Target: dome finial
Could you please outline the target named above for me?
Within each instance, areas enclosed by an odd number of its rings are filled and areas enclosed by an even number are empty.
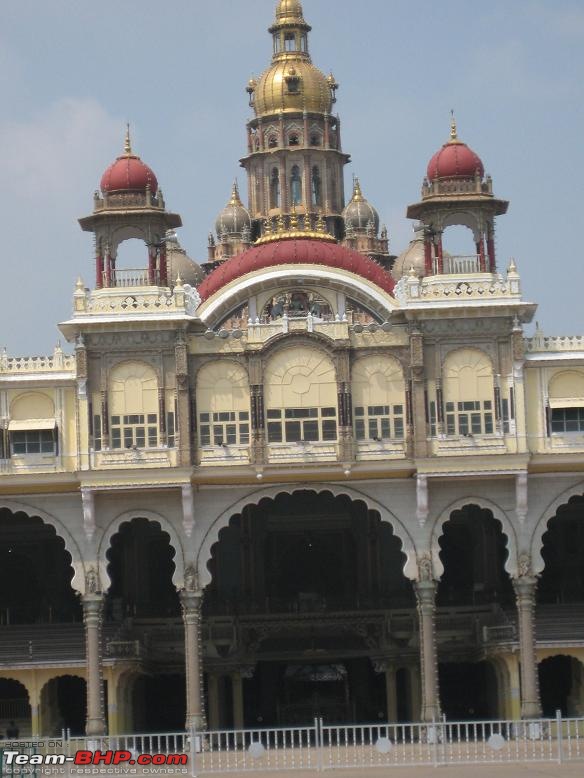
[[[242,206],[242,202],[240,198],[237,179],[235,179],[233,183],[232,191],[231,196],[228,205],[233,206]]]
[[[449,143],[458,143],[460,142],[458,138],[457,131],[456,119],[455,118],[454,109],[451,109],[451,117],[450,132],[450,136]]]
[[[130,133],[130,124],[129,121],[126,125],[126,130],[124,146],[124,152],[126,156],[132,156],[133,152],[132,151]]]
[[[352,201],[357,202],[364,200],[360,184],[359,178],[356,176],[354,176],[353,183],[353,190]]]

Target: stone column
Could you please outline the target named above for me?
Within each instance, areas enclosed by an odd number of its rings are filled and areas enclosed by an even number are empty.
[[[396,723],[398,718],[398,707],[396,681],[396,668],[391,664],[387,664],[385,671],[387,708],[387,718],[389,723]]]
[[[520,657],[521,683],[521,718],[533,718],[542,716],[542,711],[539,696],[538,672],[536,656],[534,620],[535,600],[537,581],[536,577],[531,575],[521,575],[520,569],[520,576],[512,581],[515,590],[518,614]]]
[[[220,729],[220,716],[219,693],[219,676],[215,673],[208,674],[208,695],[209,717],[209,728],[212,730],[216,730]]]
[[[205,728],[205,720],[203,699],[202,668],[201,621],[201,609],[203,592],[197,589],[192,590],[190,586],[180,592],[180,596],[185,633],[186,696],[187,715],[186,720],[186,727],[189,731],[193,729],[200,731]]]
[[[234,729],[240,730],[244,728],[244,708],[243,685],[243,679],[241,671],[235,671],[231,677],[232,681],[233,699],[233,723]]]
[[[422,688],[421,721],[432,721],[440,718],[440,709],[438,683],[436,639],[435,632],[435,600],[437,585],[436,580],[420,580],[415,585],[419,619],[420,641],[420,661]]]
[[[86,642],[87,703],[86,736],[91,737],[104,735],[106,731],[105,719],[103,705],[103,673],[101,651],[101,635],[102,615],[104,598],[102,593],[91,592],[84,595],[82,599]]]

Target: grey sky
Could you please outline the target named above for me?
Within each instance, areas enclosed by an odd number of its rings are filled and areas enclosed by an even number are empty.
[[[237,162],[245,150],[245,122],[249,114],[244,84],[268,65],[271,49],[267,29],[274,16],[275,0],[103,0],[98,4],[83,0],[3,0],[0,12],[0,211],[2,222],[2,302],[0,341],[13,354],[50,352],[58,336],[56,323],[68,317],[76,276],[93,285],[92,237],[80,231],[75,218],[90,213],[93,193],[105,168],[121,151],[125,120],[132,122],[135,151],[155,170],[169,208],[182,214],[181,243],[195,260],[206,256],[206,237],[228,196],[233,177],[245,181]],[[416,202],[428,159],[448,137],[449,109],[456,110],[460,137],[481,156],[498,196],[512,201],[508,216],[499,218],[497,243],[500,265],[516,257],[526,297],[541,304],[537,318],[549,334],[584,333],[584,254],[579,223],[584,202],[584,4],[578,0],[360,0],[304,0],[305,17],[312,24],[311,51],[314,62],[326,72],[332,69],[340,85],[337,107],[343,122],[343,144],[354,160],[346,175],[359,174],[365,192],[389,227],[392,252],[399,253],[410,239],[411,226],[404,216],[407,203]]]

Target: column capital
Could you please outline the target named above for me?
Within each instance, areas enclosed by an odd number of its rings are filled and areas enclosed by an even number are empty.
[[[537,586],[538,580],[536,576],[532,575],[522,575],[519,577],[512,579],[512,582],[518,601],[521,600],[525,601],[530,600],[535,600]]]
[[[100,619],[105,598],[104,593],[88,593],[81,596],[84,618],[86,622],[95,619]]]
[[[438,582],[434,579],[427,580],[425,579],[414,582],[414,587],[419,607],[430,607],[435,610],[435,600],[438,586]]]

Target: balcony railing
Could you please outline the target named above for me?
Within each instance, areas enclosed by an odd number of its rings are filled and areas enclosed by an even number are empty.
[[[104,287],[132,288],[137,287],[157,285],[160,284],[157,271],[152,283],[149,278],[149,271],[145,268],[134,269],[133,267],[128,269],[117,269],[112,271],[108,283],[107,274],[103,272],[103,283]]]
[[[459,255],[455,256],[443,257],[443,272],[446,274],[458,274],[477,273],[481,272],[480,267],[480,257],[477,255]],[[435,259],[435,273],[437,273],[437,262]]]

